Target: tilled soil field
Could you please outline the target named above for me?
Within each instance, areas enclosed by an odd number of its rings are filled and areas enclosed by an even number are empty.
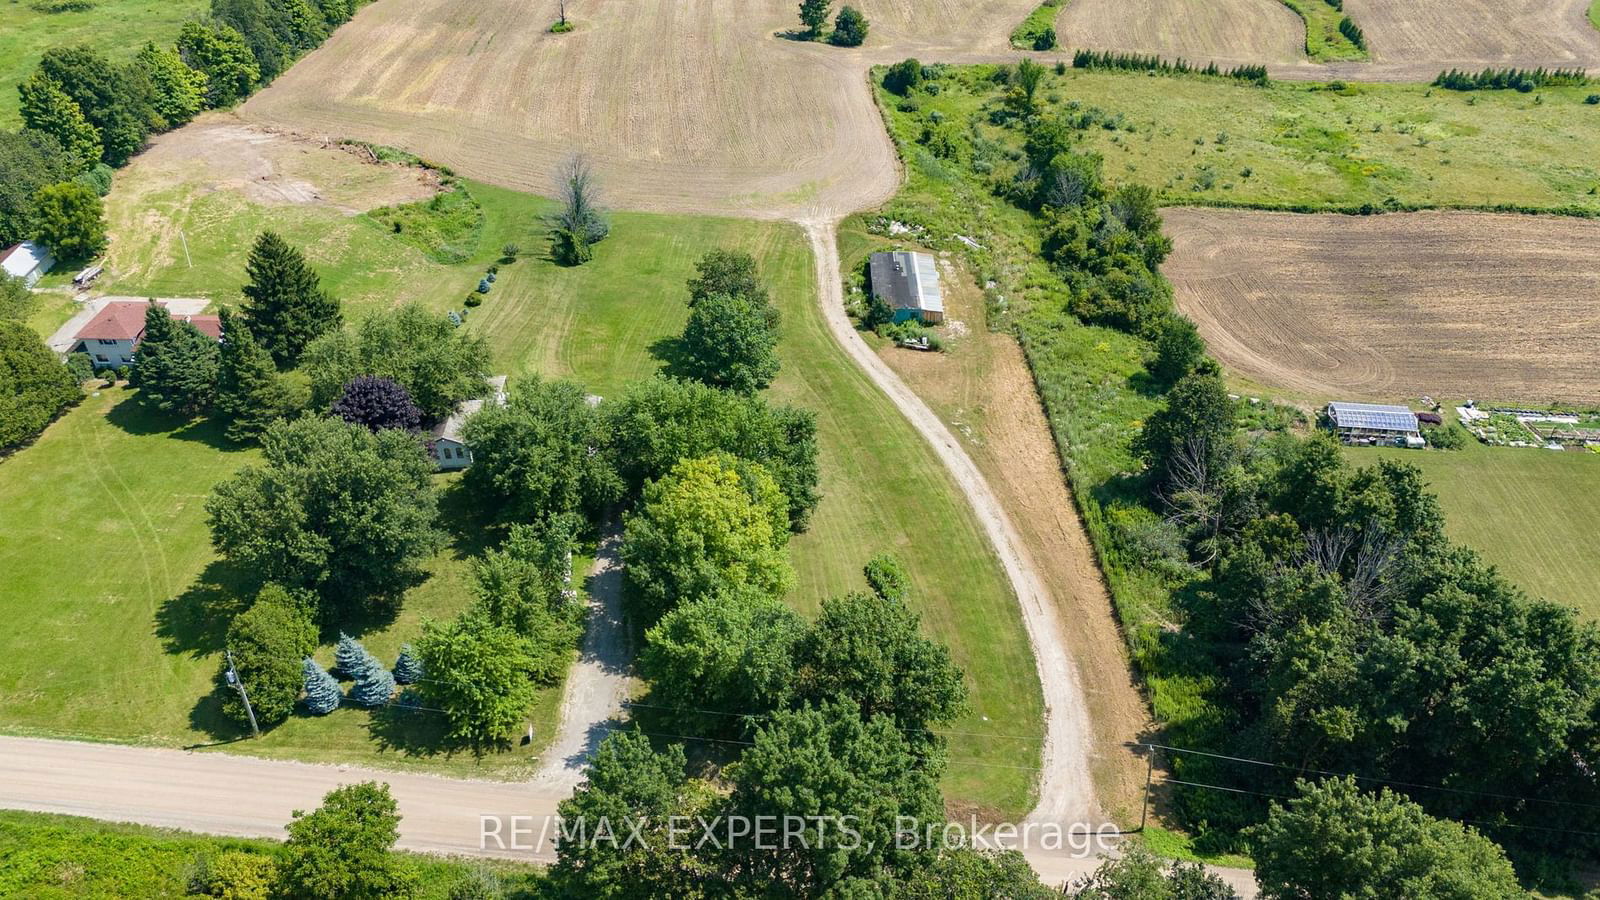
[[[1491,66],[1600,68],[1600,32],[1585,17],[1590,0],[1347,0],[1345,10],[1363,29],[1375,64],[1423,62],[1435,70],[1455,66],[1474,70]]]
[[[1456,212],[1415,213],[1360,217],[1174,208],[1163,211],[1175,248],[1163,270],[1176,289],[1178,306],[1197,323],[1211,350],[1230,370],[1254,382],[1321,399],[1396,399],[1424,394],[1524,402],[1600,400],[1600,271],[1594,264],[1594,249],[1600,245],[1600,222],[1580,219]]]
[[[1220,63],[1249,62],[1264,63],[1304,61],[1305,25],[1298,15],[1277,0],[1071,0],[1057,22],[1057,30],[1063,47],[1157,54],[1167,58],[1180,57],[1201,64],[1214,60]]]

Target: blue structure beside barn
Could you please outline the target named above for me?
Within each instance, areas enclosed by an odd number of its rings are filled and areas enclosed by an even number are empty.
[[[915,319],[927,325],[941,324],[944,317],[941,287],[936,264],[932,256],[924,253],[901,251],[876,253],[871,256],[869,267],[870,288],[874,297],[886,303],[893,312],[893,321],[897,323]]]

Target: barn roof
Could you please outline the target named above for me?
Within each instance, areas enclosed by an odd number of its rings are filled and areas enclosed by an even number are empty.
[[[872,292],[889,304],[891,308],[943,312],[942,294],[936,263],[929,254],[902,251],[874,253],[870,259],[869,270]]]
[[[1369,429],[1387,431],[1414,432],[1418,430],[1417,416],[1405,406],[1373,404],[1332,402],[1328,407],[1329,418],[1337,427]]]
[[[26,277],[41,267],[47,270],[52,260],[47,248],[32,241],[25,241],[0,251],[0,269],[7,275],[14,277]]]

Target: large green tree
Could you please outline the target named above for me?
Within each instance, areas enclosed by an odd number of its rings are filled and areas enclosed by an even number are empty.
[[[226,645],[232,652],[237,674],[247,691],[259,725],[270,728],[288,718],[304,684],[304,662],[317,648],[318,629],[313,619],[309,598],[298,596],[275,584],[267,584],[257,595],[251,607],[237,616],[229,626]],[[237,725],[248,725],[248,717],[238,693],[229,686],[222,685],[223,710]]]
[[[689,840],[668,830],[673,816],[689,816],[708,809],[715,795],[697,786],[686,774],[686,757],[680,744],[658,752],[642,734],[618,731],[601,742],[586,770],[584,782],[557,809],[569,832],[589,838],[610,829],[631,837],[632,825],[642,826],[638,840],[586,839],[560,842],[551,877],[570,895],[605,900],[652,900],[659,897],[694,898],[716,895],[717,867],[682,846]]]
[[[597,519],[608,506],[620,499],[624,488],[608,454],[598,451],[609,444],[607,422],[578,385],[569,382],[544,380],[535,375],[517,381],[511,388],[506,405],[487,407],[466,421],[464,437],[473,450],[473,464],[464,475],[464,486],[478,498],[480,507],[501,520],[529,522],[570,513],[582,513]]]
[[[398,430],[375,433],[361,426],[328,419],[304,418],[272,424],[262,436],[263,465],[247,467],[218,486],[206,506],[213,544],[230,561],[258,577],[320,592],[326,618],[337,619],[353,612],[370,597],[394,599],[417,579],[420,565],[438,546],[441,538],[434,525],[436,501],[430,478],[433,467],[416,439]]]
[[[815,703],[840,696],[852,699],[867,717],[885,716],[912,738],[928,740],[927,727],[952,720],[964,712],[967,692],[962,672],[951,660],[947,647],[921,635],[919,617],[902,602],[863,592],[823,601],[821,614],[795,648],[795,699]]]
[[[820,37],[825,26],[831,7],[831,0],[801,0],[799,7],[799,17],[801,22],[806,28],[806,33],[814,39]]]
[[[639,508],[627,517],[623,553],[630,592],[645,621],[652,623],[680,603],[747,588],[774,597],[783,595],[794,578],[785,553],[787,532],[774,527],[774,516],[783,516],[783,496],[772,480],[758,465],[747,468],[744,477],[734,460],[722,455],[683,460],[662,478],[647,485]]]
[[[667,715],[688,730],[713,733],[737,730],[743,715],[758,715],[783,705],[792,689],[794,676],[793,649],[806,631],[806,622],[781,600],[758,591],[746,590],[719,594],[680,604],[648,631],[646,643],[639,657],[640,671],[651,684],[652,696],[673,709]]]
[[[49,248],[58,259],[67,262],[84,261],[97,255],[105,246],[106,236],[102,201],[94,190],[76,182],[49,185],[38,190],[33,199],[33,231],[35,239]]]
[[[150,131],[161,122],[152,101],[154,92],[145,71],[134,63],[118,65],[86,45],[56,47],[44,52],[38,70],[57,83],[75,102],[84,116],[99,132],[102,151],[99,158],[115,168],[123,165],[141,148]]]
[[[248,95],[261,76],[260,69],[243,36],[232,26],[216,20],[190,20],[183,25],[177,44],[178,53],[187,65],[206,76],[206,102],[209,107],[218,108],[230,106]]]
[[[578,523],[574,517],[556,517],[533,525],[513,524],[505,541],[476,560],[473,567],[474,607],[491,623],[509,628],[528,641],[527,676],[537,683],[547,685],[557,684],[570,665],[572,651],[581,633],[581,621],[585,608],[578,600],[571,583],[571,563]]]
[[[175,128],[187,123],[205,107],[209,79],[204,73],[189,67],[176,50],[158,47],[152,41],[142,48],[136,58],[150,82],[153,92],[153,106],[166,128]]]
[[[779,372],[775,316],[769,308],[745,298],[715,293],[695,303],[680,339],[681,358],[679,365],[685,375],[710,385],[748,394],[768,387]]]
[[[65,148],[53,134],[31,128],[16,132],[0,131],[0,245],[7,246],[33,237],[33,204],[37,190],[48,185],[71,181],[85,169],[83,161]]]
[[[535,663],[531,642],[508,626],[496,624],[480,609],[471,609],[449,622],[424,622],[422,635],[413,647],[427,677],[415,687],[427,705],[443,710],[449,724],[447,737],[476,746],[504,743],[517,734],[535,694],[529,673]]]
[[[243,310],[256,340],[266,347],[280,367],[292,367],[310,342],[325,333],[337,331],[342,320],[338,302],[321,287],[320,279],[301,253],[275,233],[268,231],[258,236],[245,266],[249,281],[242,289],[245,300]]]
[[[28,128],[55,138],[59,145],[76,160],[75,170],[71,174],[55,180],[64,181],[99,161],[102,152],[100,132],[87,119],[75,100],[65,92],[59,83],[41,70],[37,70],[18,87],[21,104],[21,115]]]
[[[230,440],[241,442],[256,439],[272,423],[288,417],[299,404],[291,384],[279,373],[269,352],[256,341],[246,322],[228,306],[219,311],[223,337],[220,349],[213,412],[225,422],[225,433]]]
[[[770,405],[764,398],[743,396],[690,381],[657,378],[634,383],[619,398],[604,405],[616,467],[630,488],[637,491],[645,481],[663,476],[682,458],[701,456],[720,451],[763,465],[787,497],[791,529],[802,530],[819,499],[815,416],[808,411],[794,407]]]
[[[490,359],[486,339],[452,324],[448,318],[415,302],[370,315],[354,330],[337,330],[324,335],[307,347],[300,362],[311,382],[313,404],[325,408],[333,403],[353,379],[363,375],[387,378],[403,386],[428,420],[446,418],[462,401],[487,394]]]
[[[1310,897],[1372,898],[1425,897],[1440,900],[1500,900],[1525,896],[1501,848],[1469,827],[1429,816],[1419,806],[1385,788],[1375,794],[1362,792],[1351,778],[1299,784],[1299,796],[1273,808],[1265,822],[1248,830],[1262,896],[1268,900],[1298,900]]]
[[[403,858],[391,851],[398,838],[399,815],[396,804],[386,784],[366,782],[342,786],[328,793],[319,808],[308,813],[297,810],[286,828],[288,836],[279,855],[277,892],[280,896],[314,898],[321,900],[386,900],[411,897],[416,889],[417,876]]]
[[[791,885],[808,895],[871,895],[881,892],[881,885],[912,875],[930,860],[925,847],[906,848],[896,838],[908,822],[921,835],[921,826],[943,824],[944,810],[937,783],[938,767],[920,759],[896,726],[886,718],[863,719],[855,703],[846,699],[774,714],[761,725],[729,776],[734,788],[728,803],[729,813],[755,821],[789,822],[800,816],[804,822],[803,842],[787,841],[788,846],[762,847],[750,842],[732,851],[738,858],[738,880],[756,890],[771,884]],[[847,822],[855,838],[839,830]]]
[[[754,258],[746,252],[718,248],[709,252],[696,262],[696,275],[687,282],[691,307],[710,296],[719,295],[742,298],[764,307],[770,306],[769,295]]]
[[[61,410],[81,397],[80,386],[67,368],[34,331],[21,321],[0,319],[0,451],[7,450],[26,442],[39,433]]]
[[[174,319],[164,307],[152,300],[146,307],[144,330],[130,378],[130,385],[139,389],[139,400],[147,406],[166,413],[189,417],[199,414],[210,406],[216,392],[220,352],[217,341],[201,332],[191,323]]]

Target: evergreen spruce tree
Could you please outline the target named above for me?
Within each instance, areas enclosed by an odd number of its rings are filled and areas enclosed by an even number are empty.
[[[214,411],[226,424],[226,435],[230,440],[241,442],[255,439],[273,422],[285,417],[293,403],[289,386],[279,374],[270,353],[257,342],[242,317],[226,306],[220,310],[222,336]]]
[[[325,715],[340,707],[342,695],[338,682],[312,659],[308,657],[304,660],[305,697],[304,704],[313,715]]]
[[[391,673],[369,655],[368,659],[370,663],[363,674],[349,692],[349,699],[361,706],[370,707],[383,706],[391,700],[396,688],[396,681]]]
[[[140,399],[145,405],[163,412],[192,416],[209,407],[214,396],[218,377],[219,350],[217,342],[188,323],[174,320],[165,308],[152,301],[146,310],[144,334],[137,349],[134,367],[130,376],[130,384],[140,390]]]
[[[249,282],[242,290],[246,299],[244,310],[255,338],[269,351],[281,369],[297,362],[302,351],[313,339],[340,327],[341,317],[338,302],[321,287],[319,277],[300,252],[273,232],[263,232],[257,239],[247,263]]]
[[[365,674],[369,665],[376,665],[376,660],[355,638],[341,632],[336,646],[334,671],[340,676],[347,679],[358,680]]]
[[[398,684],[405,685],[414,684],[423,678],[425,674],[421,663],[416,656],[411,645],[407,644],[403,646],[393,670],[394,679]]]

